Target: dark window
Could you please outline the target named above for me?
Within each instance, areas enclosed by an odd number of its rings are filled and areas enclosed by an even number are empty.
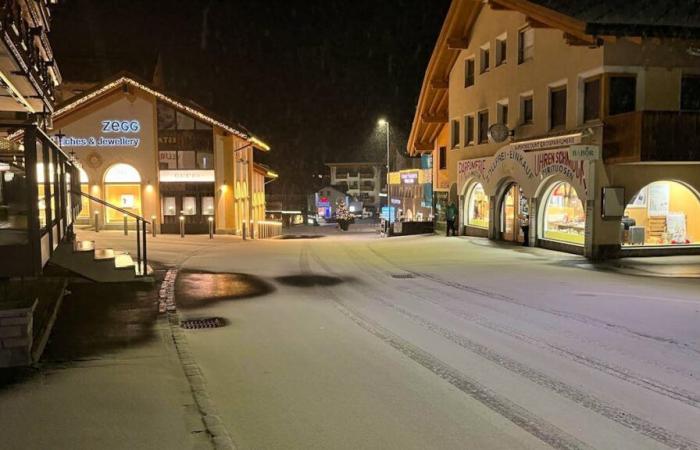
[[[533,108],[533,97],[524,97],[522,100],[522,124],[531,124],[533,121],[533,117],[534,113]]]
[[[499,123],[506,125],[508,124],[508,105],[506,104],[498,104],[498,115]]]
[[[447,156],[446,147],[440,147],[439,150],[439,169],[444,171],[447,167]]]
[[[681,86],[681,110],[692,111],[700,111],[700,75],[692,75],[682,77]]]
[[[614,115],[634,111],[636,107],[636,78],[631,76],[611,76],[609,79],[610,87],[609,110],[609,115]]]
[[[480,68],[481,73],[488,71],[490,66],[490,52],[489,48],[484,48],[486,49],[481,49]]]
[[[472,116],[466,116],[465,119],[465,144],[473,144],[474,142],[474,117]]]
[[[489,122],[488,111],[487,110],[479,112],[478,117],[478,127],[479,125],[478,134],[478,143],[480,144],[488,142],[488,132]]]
[[[534,49],[534,30],[531,28],[527,28],[520,31],[518,37],[518,64],[522,63],[527,60],[531,59],[533,57]]]
[[[452,134],[451,138],[452,148],[455,148],[459,146],[460,140],[460,125],[458,120],[453,120],[452,123],[452,131],[451,129]]]
[[[600,117],[601,105],[601,79],[599,78],[584,81],[584,121],[589,121],[601,118]]]
[[[567,92],[566,88],[558,88],[550,91],[550,129],[558,128],[566,126],[566,98]]]
[[[496,66],[499,66],[506,62],[507,52],[507,43],[505,38],[501,39],[496,39]]]
[[[466,60],[465,67],[465,87],[468,87],[474,85],[475,79],[475,62],[473,58],[471,58]]]

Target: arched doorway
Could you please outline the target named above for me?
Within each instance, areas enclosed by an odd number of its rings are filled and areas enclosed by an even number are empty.
[[[542,209],[539,234],[540,239],[578,245],[583,245],[585,237],[585,209],[575,189],[570,183],[561,181],[553,183],[546,192]]]
[[[105,173],[104,178],[104,200],[109,203],[123,209],[141,216],[141,178],[139,173],[133,166],[122,163],[112,165]],[[106,208],[105,215],[107,225],[123,222],[123,214],[111,208]]]
[[[465,225],[471,227],[484,229],[488,229],[489,225],[490,204],[488,195],[486,194],[482,184],[480,183],[474,183],[467,192],[465,199],[464,210]]]
[[[698,194],[683,184],[675,181],[664,180],[651,183],[634,195],[625,210],[621,225],[621,241],[623,246],[646,246],[650,247],[700,245],[700,202]]]
[[[521,243],[525,241],[525,237],[520,226],[521,222],[525,222],[529,216],[527,200],[520,186],[516,183],[511,183],[506,189],[502,197],[500,205],[500,238],[505,241]]]

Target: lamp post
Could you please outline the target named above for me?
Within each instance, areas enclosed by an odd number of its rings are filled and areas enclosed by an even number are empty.
[[[391,227],[391,205],[390,182],[389,184],[390,176],[390,126],[389,122],[385,119],[380,119],[377,124],[381,127],[385,127],[386,135],[386,168],[387,172],[386,176],[387,196],[387,213],[388,215],[387,220],[388,224],[387,235],[389,235]]]

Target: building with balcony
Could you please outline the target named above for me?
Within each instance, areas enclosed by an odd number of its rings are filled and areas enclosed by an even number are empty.
[[[690,3],[670,8],[647,2],[563,2],[512,0],[453,0],[426,72],[408,144],[409,154],[433,154],[435,190],[445,189],[447,198],[460,204],[460,228],[462,233],[580,253],[595,258],[637,254],[698,252],[700,247],[700,16]]]
[[[59,106],[54,116],[54,132],[64,151],[72,153],[82,165],[81,186],[83,192],[137,215],[154,221],[157,232],[180,233],[182,225],[186,234],[207,233],[212,221],[216,232],[241,234],[265,220],[265,180],[276,177],[275,173],[255,162],[255,153],[271,150],[265,143],[188,101],[164,93],[128,74],[122,74],[97,86]],[[107,228],[122,228],[123,215],[119,211],[107,208],[84,197],[79,221]]]
[[[375,213],[379,210],[381,202],[380,194],[386,184],[384,164],[376,162],[360,163],[332,163],[326,164],[330,170],[330,185],[337,187],[355,202],[362,202],[363,208]]]

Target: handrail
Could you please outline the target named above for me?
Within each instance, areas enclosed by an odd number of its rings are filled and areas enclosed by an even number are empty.
[[[81,191],[73,191],[69,191],[74,194],[79,194],[77,195],[83,196],[95,202],[103,205],[118,211],[135,219],[140,220],[150,225],[151,223],[144,218],[138,215],[109,203],[103,200]]]

